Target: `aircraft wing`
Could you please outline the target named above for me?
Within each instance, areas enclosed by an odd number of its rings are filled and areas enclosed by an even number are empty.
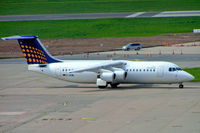
[[[127,64],[125,62],[121,61],[110,61],[112,62],[108,62],[97,64],[96,65],[83,68],[70,71],[70,73],[78,72],[89,71],[97,71],[99,69],[104,69],[115,66],[116,67],[117,66],[121,66]]]

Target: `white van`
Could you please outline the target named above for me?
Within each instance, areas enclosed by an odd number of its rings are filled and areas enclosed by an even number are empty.
[[[126,45],[121,48],[126,51],[127,51],[131,49],[138,50],[142,49],[141,48],[141,44],[137,43],[130,43]]]

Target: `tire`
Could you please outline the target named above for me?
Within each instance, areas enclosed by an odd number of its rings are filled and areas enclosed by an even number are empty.
[[[111,88],[118,88],[116,87],[120,84],[117,83],[115,84],[110,84],[111,86]]]
[[[99,89],[103,89],[107,87],[107,85],[105,86],[98,86]]]
[[[140,48],[139,47],[134,50],[138,50],[139,52]]]
[[[180,89],[184,88],[184,86],[185,85],[181,84],[179,86]]]
[[[105,86],[98,86],[99,89],[103,89],[107,87]]]

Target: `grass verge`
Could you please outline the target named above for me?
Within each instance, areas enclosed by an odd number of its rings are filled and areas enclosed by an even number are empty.
[[[186,69],[182,69],[185,71],[189,73],[195,77],[196,78],[192,81],[196,82],[200,82],[200,68],[190,68]]]
[[[90,0],[92,1],[86,0],[34,0],[1,0],[0,3],[0,15],[15,15],[36,14],[50,14],[71,13],[89,13],[110,12],[128,12],[149,11],[168,11],[189,10],[199,10],[200,5],[200,1],[198,0]]]
[[[10,36],[11,35],[15,35],[30,34],[37,35],[41,38],[89,38],[112,37],[123,37],[146,36],[151,36],[168,33],[185,33],[192,32],[194,28],[199,30],[200,26],[200,17],[181,17],[177,18],[173,17],[174,18],[133,18],[111,19],[107,19],[85,20],[63,20],[41,21],[29,21],[7,22],[0,22],[0,37]]]

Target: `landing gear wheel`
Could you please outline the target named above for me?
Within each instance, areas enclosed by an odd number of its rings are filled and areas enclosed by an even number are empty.
[[[98,86],[98,88],[103,89],[107,87],[107,85],[105,86]]]
[[[182,84],[180,84],[179,87],[180,88],[182,89],[183,87],[184,89],[184,85]]]
[[[116,87],[120,84],[116,83],[114,84],[110,84],[111,86],[111,88],[118,88]]]
[[[98,86],[98,88],[102,89],[106,88],[106,86]]]

